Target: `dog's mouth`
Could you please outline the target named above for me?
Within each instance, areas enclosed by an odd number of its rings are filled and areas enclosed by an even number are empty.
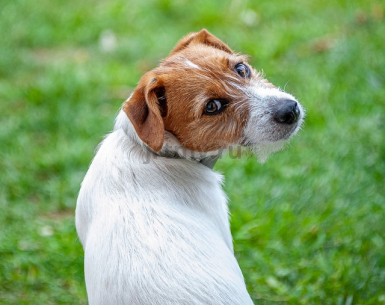
[[[259,162],[264,163],[267,159],[269,155],[280,150],[284,148],[285,144],[299,131],[303,122],[303,118],[304,114],[301,112],[296,122],[290,125],[286,124],[281,124],[277,123],[273,120],[269,120],[269,123],[262,128],[257,128],[254,134],[250,136],[245,135],[239,144],[251,153],[256,156]]]

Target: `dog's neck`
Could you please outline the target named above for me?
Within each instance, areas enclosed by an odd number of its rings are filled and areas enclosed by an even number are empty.
[[[208,157],[199,158],[201,159],[190,158],[187,160],[195,161],[202,164],[211,169],[215,166],[216,162],[219,158],[219,156],[206,156]],[[184,159],[188,159],[176,152],[168,151],[161,151],[158,153],[155,152],[148,148],[150,151],[160,157],[169,158]]]
[[[215,164],[219,157],[219,151],[205,153],[203,152],[195,152],[188,149],[181,145],[174,135],[169,132],[165,131],[165,139],[164,144],[162,148],[159,152],[155,152],[144,143],[137,135],[130,121],[124,112],[121,110],[116,119],[115,123],[114,130],[123,129],[126,134],[135,142],[140,146],[147,152],[155,157],[163,158],[180,159],[185,159],[190,161],[199,163],[211,169],[213,168]]]

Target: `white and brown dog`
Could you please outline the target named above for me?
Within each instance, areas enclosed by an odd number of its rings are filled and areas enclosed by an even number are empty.
[[[246,147],[263,159],[270,153],[281,148],[284,142],[299,129],[304,115],[303,109],[293,96],[280,90],[267,81],[247,63],[247,57],[234,53],[226,44],[205,30],[184,37],[157,68],[145,74],[117,117],[114,129],[102,142],[82,184],[76,208],[76,228],[85,251],[85,279],[90,304],[146,304],[150,305],[185,304],[253,304],[233,252],[232,238],[229,226],[227,199],[221,187],[222,176],[210,169],[222,151],[235,146]]]

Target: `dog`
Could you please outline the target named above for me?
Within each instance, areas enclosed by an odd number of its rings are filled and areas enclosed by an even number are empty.
[[[253,304],[234,254],[229,222],[227,199],[221,187],[223,180],[221,175],[211,169],[220,154],[232,147],[241,147],[256,154],[262,161],[271,153],[282,148],[284,142],[299,130],[304,116],[304,109],[293,96],[277,88],[251,67],[246,56],[234,53],[230,47],[204,29],[199,32],[190,34],[180,40],[168,56],[154,69],[143,76],[117,116],[113,131],[102,141],[82,183],[76,207],[76,228],[85,252],[85,278],[89,304],[139,304],[163,305],[174,304]]]

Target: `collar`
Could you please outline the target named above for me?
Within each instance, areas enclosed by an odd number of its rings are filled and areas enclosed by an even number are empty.
[[[210,169],[214,169],[213,168],[219,158],[219,156],[211,156],[200,159],[188,159],[174,152],[156,152],[154,151],[146,145],[147,149],[151,152],[160,157],[168,158],[173,159],[183,159],[188,160],[195,161],[202,164]]]

